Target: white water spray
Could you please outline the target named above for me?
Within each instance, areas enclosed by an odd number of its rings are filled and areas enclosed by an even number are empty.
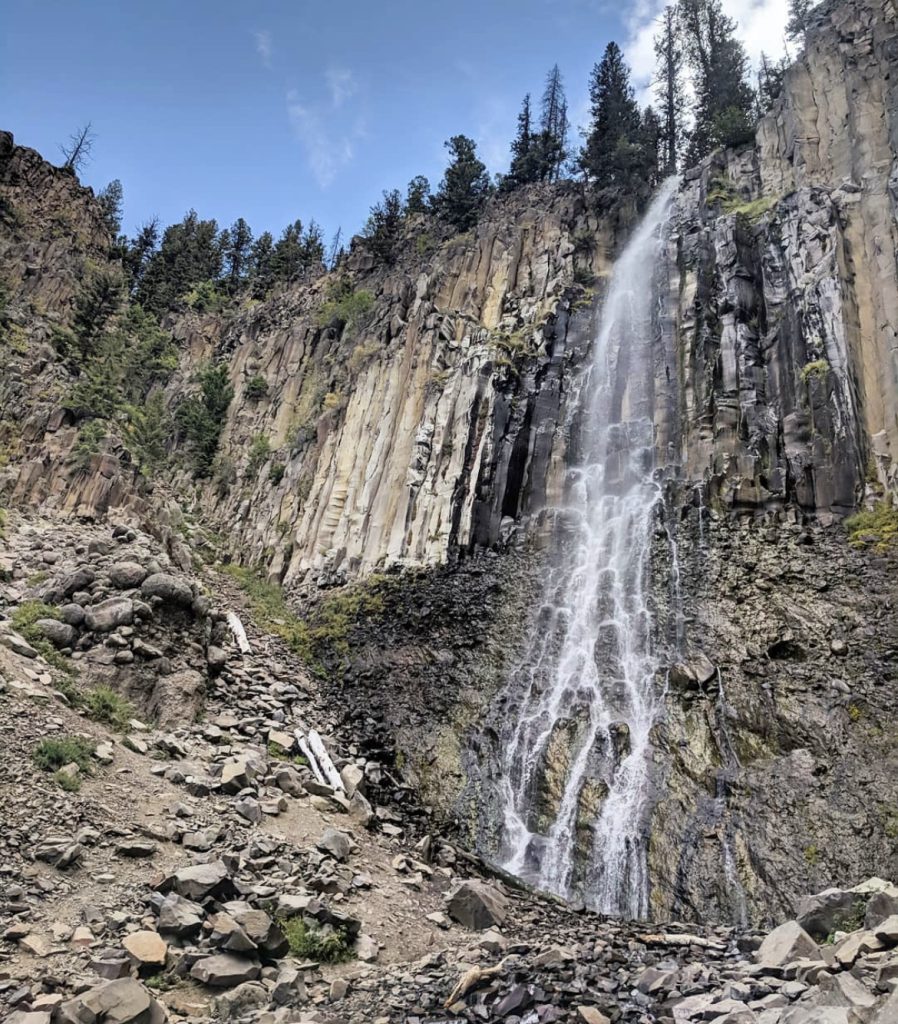
[[[503,736],[501,779],[504,822],[500,856],[506,869],[563,896],[579,895],[591,908],[617,916],[648,916],[647,829],[651,754],[650,735],[659,711],[649,595],[651,542],[660,490],[655,480],[653,403],[654,279],[676,181],[671,179],[663,187],[615,266],[591,359],[582,387],[580,465],[571,472],[568,500],[557,516],[563,542],[561,558],[547,579],[544,600],[529,651],[510,683],[512,710]]]

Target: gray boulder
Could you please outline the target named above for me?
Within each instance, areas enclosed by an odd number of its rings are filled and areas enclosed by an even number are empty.
[[[109,570],[110,581],[117,589],[133,589],[139,587],[148,575],[147,570],[137,562],[121,562],[113,565]]]
[[[165,892],[173,891],[177,894],[189,900],[200,901],[210,896],[220,897],[233,894],[234,888],[229,872],[223,861],[219,860],[210,863],[194,865],[177,871],[162,882],[159,888]]]
[[[133,604],[130,599],[122,597],[113,597],[86,609],[85,618],[85,627],[92,632],[109,632],[123,625],[130,625],[133,620]]]
[[[811,937],[798,922],[793,920],[784,923],[767,935],[757,952],[756,959],[759,964],[772,967],[781,966],[799,959],[818,960],[823,959],[820,949]]]
[[[126,977],[97,985],[73,999],[61,1004],[54,1017],[58,1024],[162,1024],[167,1017],[162,1005],[155,1000],[147,989],[135,979]]]
[[[158,907],[157,930],[162,933],[169,933],[181,938],[197,935],[202,927],[203,909],[198,904],[171,891],[161,902]]]
[[[155,573],[144,579],[141,585],[141,593],[145,599],[159,598],[163,603],[189,607],[193,606],[194,596],[191,588],[183,581],[167,573]]]
[[[323,852],[327,853],[339,861],[346,861],[352,850],[352,841],[346,833],[332,828],[327,828],[315,846]]]
[[[489,927],[503,925],[508,917],[508,900],[498,889],[482,881],[470,880],[461,883],[451,896],[447,908],[449,916],[470,930],[482,930]]]
[[[213,987],[232,987],[256,979],[260,972],[260,965],[255,961],[247,958],[225,953],[203,958],[197,961],[192,968],[190,974],[196,980]]]
[[[58,585],[57,589],[63,598],[67,598],[78,592],[87,590],[96,579],[96,575],[93,569],[85,566],[78,569],[64,576]]]
[[[865,900],[856,893],[833,888],[802,898],[795,919],[814,940],[823,941],[836,930],[851,931],[859,927],[864,918]]]
[[[77,630],[71,625],[55,619],[40,619],[34,623],[44,636],[48,640],[57,648],[70,648],[74,646],[78,638]]]

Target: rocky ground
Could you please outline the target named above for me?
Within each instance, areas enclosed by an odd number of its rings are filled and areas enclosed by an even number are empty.
[[[307,674],[282,641],[258,629],[232,580],[208,568],[189,574],[173,566],[152,538],[126,525],[98,526],[12,515],[0,546],[0,777],[4,826],[0,840],[0,1005],[9,1020],[24,1024],[226,1019],[252,1021],[384,1022],[497,1021],[661,1022],[715,1020],[722,1024],[898,1021],[898,889],[875,881],[850,892],[838,890],[810,899],[798,917],[768,936],[674,923],[665,926],[608,922],[491,878],[477,858],[443,838],[391,766],[338,727],[347,717]],[[245,626],[248,651],[241,651],[229,611]]]

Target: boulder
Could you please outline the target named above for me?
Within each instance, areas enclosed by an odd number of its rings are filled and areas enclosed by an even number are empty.
[[[327,828],[315,846],[323,852],[327,853],[339,861],[346,861],[351,853],[353,844],[351,838],[344,832],[331,828]]]
[[[161,902],[158,906],[157,928],[161,932],[170,933],[180,938],[190,937],[197,934],[201,930],[203,915],[202,906],[171,891]]]
[[[113,586],[122,590],[138,588],[148,575],[147,570],[137,562],[121,562],[113,565],[109,570],[109,577]]]
[[[58,648],[72,648],[78,640],[78,632],[73,626],[55,619],[38,619],[35,624],[45,638]]]
[[[86,591],[95,580],[96,575],[93,569],[85,566],[78,569],[64,576],[59,583],[57,588],[62,598],[68,598],[80,591]]]
[[[257,982],[246,982],[227,992],[215,997],[212,1003],[212,1009],[215,1019],[222,1021],[237,1019],[246,1019],[245,1015],[256,1009],[267,1006],[269,999],[269,994],[265,986]]]
[[[823,941],[836,930],[851,931],[858,927],[863,919],[865,902],[863,898],[854,892],[833,888],[803,898],[799,904],[796,919],[799,925],[815,940]]]
[[[874,894],[868,901],[863,925],[868,929],[875,929],[875,926],[881,923],[891,916],[898,914],[898,895],[886,891]]]
[[[784,923],[767,935],[757,952],[756,957],[757,962],[765,966],[781,966],[795,960],[803,959],[818,960],[823,959],[820,949],[811,937],[798,922],[793,920]]]
[[[97,986],[62,1004],[54,1016],[58,1024],[163,1024],[166,1015],[162,1005],[155,1000],[147,989],[134,978],[120,978]]]
[[[156,931],[142,930],[127,935],[122,941],[123,946],[139,965],[165,966],[168,949],[167,944]]]
[[[260,966],[257,962],[248,958],[225,953],[202,958],[193,965],[190,974],[194,979],[213,987],[232,987],[257,978],[260,972]]]
[[[508,917],[508,899],[496,888],[483,881],[470,880],[461,883],[451,896],[448,903],[447,912],[454,920],[470,930],[481,930],[494,926],[502,926]]]
[[[225,762],[222,768],[221,781],[223,791],[230,793],[237,793],[241,790],[252,786],[258,774],[256,768],[248,758],[238,758]]]
[[[109,632],[123,625],[130,625],[133,620],[133,603],[129,598],[121,597],[114,597],[87,608],[85,615],[85,627],[92,632]]]
[[[234,889],[229,872],[223,861],[217,860],[211,863],[194,865],[177,871],[162,882],[159,887],[162,892],[174,891],[178,895],[190,900],[200,901],[210,896],[220,897],[233,894]]]
[[[141,593],[146,600],[157,598],[163,603],[189,607],[193,605],[194,595],[187,583],[170,574],[159,572],[146,577],[141,584]]]

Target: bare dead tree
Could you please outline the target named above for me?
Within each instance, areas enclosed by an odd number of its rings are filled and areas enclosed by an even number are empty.
[[[89,161],[96,136],[92,129],[92,123],[88,122],[70,135],[68,144],[61,145],[60,148],[65,158],[64,168],[77,173]]]

